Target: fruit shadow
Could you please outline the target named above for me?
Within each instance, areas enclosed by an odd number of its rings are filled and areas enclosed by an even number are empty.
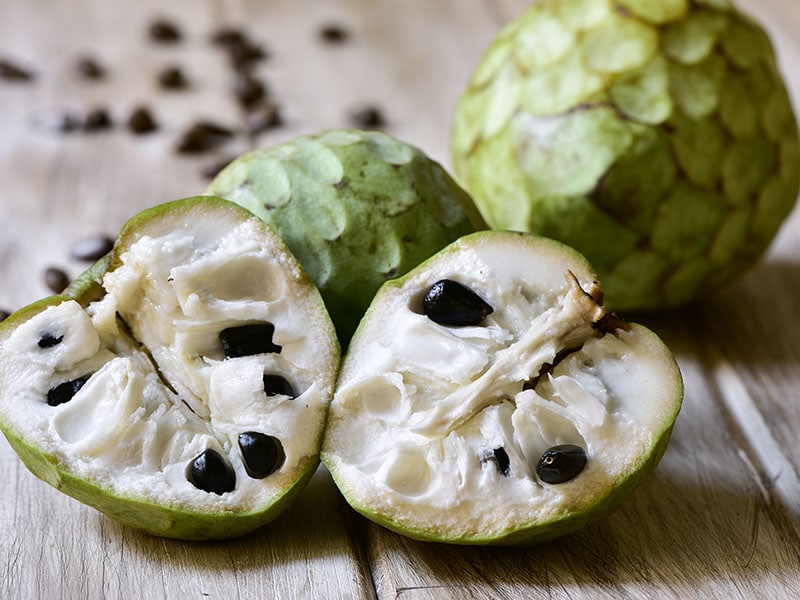
[[[352,517],[349,510],[326,469],[320,466],[305,488],[300,492],[292,504],[274,520],[253,532],[231,540],[209,541],[187,541],[156,537],[113,522],[98,514],[97,519],[102,519],[102,528],[115,539],[118,545],[135,553],[146,562],[167,569],[187,569],[201,576],[204,571],[222,571],[243,572],[286,568],[288,563],[296,562],[305,565],[313,565],[323,558],[337,556],[342,558],[342,564],[352,562],[352,569],[361,570],[356,544],[347,533]],[[270,578],[271,574],[265,571],[264,576]]]
[[[546,598],[556,591],[558,596],[570,597],[570,588],[580,592],[618,590],[617,597],[626,596],[624,586],[631,586],[630,597],[638,596],[645,588],[654,591],[670,589],[678,597],[704,597],[725,587],[718,582],[731,582],[731,591],[741,588],[755,590],[766,580],[787,581],[800,567],[798,551],[786,551],[795,540],[776,545],[774,537],[782,535],[770,521],[780,521],[756,491],[742,496],[720,486],[712,488],[681,482],[660,471],[626,499],[621,508],[608,517],[576,533],[530,547],[472,547],[414,541],[371,524],[367,526],[374,581],[391,581],[397,594],[404,590],[441,588],[465,597],[534,597],[537,590]]]

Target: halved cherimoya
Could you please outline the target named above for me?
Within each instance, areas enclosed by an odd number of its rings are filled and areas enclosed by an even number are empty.
[[[213,197],[198,197],[161,205],[135,216],[124,226],[111,253],[73,283],[64,295],[49,297],[17,312],[0,325],[0,426],[13,447],[32,472],[55,487],[119,521],[157,535],[189,539],[230,538],[265,524],[285,508],[318,466],[322,432],[339,365],[339,346],[319,293],[278,237],[256,217],[232,203]]]
[[[347,501],[363,515],[391,529],[417,539],[466,544],[524,544],[552,539],[605,515],[654,468],[665,449],[683,398],[682,376],[671,353],[654,333],[639,325],[626,323],[604,310],[601,290],[587,261],[568,246],[528,234],[492,231],[462,237],[402,278],[384,284],[361,323],[345,357],[330,412],[321,456]]]

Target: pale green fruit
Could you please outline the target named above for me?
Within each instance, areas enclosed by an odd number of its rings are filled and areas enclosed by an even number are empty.
[[[111,253],[76,281],[63,295],[47,298],[19,311],[0,324],[0,428],[29,469],[47,483],[121,522],[161,536],[189,539],[231,538],[252,530],[275,518],[299,492],[318,466],[322,433],[339,366],[339,347],[320,295],[278,236],[249,212],[220,198],[198,197],[158,206],[135,216],[124,226]],[[282,376],[289,388],[272,376]]]
[[[275,147],[257,150],[237,158],[215,178],[206,192],[235,201],[260,217],[279,233],[321,291],[342,343],[346,344],[377,289],[386,280],[401,275],[452,241],[478,227],[485,227],[471,199],[452,179],[442,167],[419,150],[384,133],[374,131],[334,130],[315,135],[300,137]]]
[[[573,249],[549,239],[523,233],[490,231],[466,235],[404,276],[382,286],[361,323],[344,358],[323,442],[322,459],[348,502],[365,516],[395,531],[422,540],[467,544],[523,544],[543,541],[576,530],[608,513],[651,472],[664,452],[682,401],[683,381],[673,356],[655,334],[639,325],[625,323],[607,313],[600,303],[602,293],[588,262]],[[559,459],[543,473],[538,465],[550,448],[566,444],[576,446],[586,459],[584,464]],[[478,296],[478,302],[458,289],[435,293],[441,280],[456,281]]]
[[[727,0],[623,0],[539,0],[506,27],[486,51],[458,105],[452,137],[454,171],[493,228],[529,231],[558,239],[578,249],[593,263],[605,285],[607,306],[617,310],[662,308],[680,305],[733,280],[762,255],[795,203],[800,183],[800,146],[796,121],[768,37],[758,25],[734,9]]]

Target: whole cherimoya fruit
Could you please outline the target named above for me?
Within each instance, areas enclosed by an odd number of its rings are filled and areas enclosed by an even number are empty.
[[[260,217],[278,232],[320,290],[343,345],[347,343],[378,287],[386,280],[403,274],[455,239],[480,227],[485,227],[470,197],[459,187],[442,167],[418,149],[379,131],[334,130],[315,135],[299,137],[275,147],[256,150],[237,158],[215,178],[206,192],[235,201]]]
[[[682,378],[672,354],[652,331],[609,315],[600,303],[602,292],[588,263],[574,250],[558,242],[524,233],[491,231],[465,236],[404,276],[381,287],[354,336],[345,357],[331,406],[321,456],[347,501],[365,516],[391,529],[417,539],[464,544],[524,544],[546,540],[573,531],[607,514],[654,468],[665,449],[683,398]]]
[[[157,206],[134,217],[124,226],[111,253],[76,281],[65,294],[45,299],[15,313],[0,325],[0,428],[28,468],[47,483],[121,522],[161,536],[189,539],[231,538],[267,523],[288,505],[317,467],[323,428],[339,365],[339,347],[320,295],[278,236],[249,212],[223,199],[202,197]]]
[[[768,37],[760,27],[723,0],[539,0],[505,28],[486,51],[458,105],[452,138],[454,171],[493,228],[529,231],[564,241],[584,254],[598,271],[606,289],[606,304],[614,310],[655,309],[680,305],[735,279],[763,254],[796,201],[800,179],[800,145],[796,121]]]

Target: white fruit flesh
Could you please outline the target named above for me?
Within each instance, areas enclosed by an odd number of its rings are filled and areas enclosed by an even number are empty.
[[[494,537],[594,505],[642,464],[674,418],[680,402],[680,378],[671,356],[653,334],[635,326],[604,334],[594,325],[606,314],[591,295],[598,291],[588,265],[563,247],[544,240],[497,232],[454,245],[403,280],[402,287],[388,285],[379,293],[350,347],[331,407],[322,457],[347,497],[364,512],[379,515],[404,528],[446,539]],[[439,279],[453,279],[470,288],[494,308],[480,325],[456,327],[438,325],[423,314],[421,297]],[[538,479],[535,468],[544,451],[557,444],[575,444],[585,450],[589,460],[581,474],[566,483],[548,484]],[[506,475],[490,457],[497,448],[503,448],[511,461]]]
[[[188,510],[245,512],[258,509],[282,494],[317,455],[336,369],[331,327],[317,294],[282,244],[269,237],[256,219],[244,220],[238,213],[230,219],[223,213],[191,227],[156,227],[153,235],[134,236],[119,257],[120,263],[102,278],[107,295],[84,308],[71,299],[46,309],[14,329],[0,349],[0,416],[8,426],[62,462],[71,473],[105,487],[116,495],[143,499]],[[286,458],[279,470],[263,479],[248,478],[238,447],[238,435],[249,430],[275,436],[283,446]],[[282,351],[225,359],[218,335],[225,328],[265,321],[274,324],[273,341]],[[230,462],[236,474],[235,490],[220,495],[199,489],[186,479],[189,461],[208,448],[216,450]],[[91,374],[89,381],[66,403],[49,407],[46,395],[55,385]],[[265,395],[264,373],[280,374],[289,381],[297,397]],[[63,338],[58,344],[45,348],[38,347],[43,335]]]

